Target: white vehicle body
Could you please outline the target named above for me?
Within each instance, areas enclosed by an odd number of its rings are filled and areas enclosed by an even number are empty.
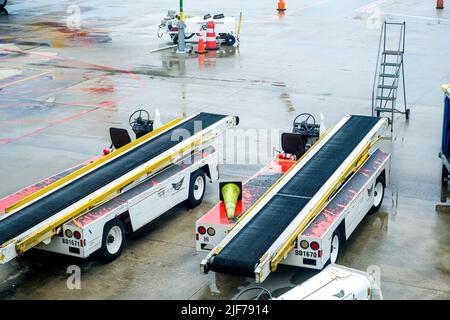
[[[134,232],[160,216],[172,208],[188,199],[191,174],[200,169],[207,173],[209,179],[212,183],[219,178],[218,165],[218,156],[217,151],[210,147],[193,157],[194,161],[190,163],[191,157],[185,157],[173,165],[156,174],[140,184],[106,203],[64,224],[61,233],[51,239],[50,243],[41,243],[35,248],[83,258],[88,257],[102,247],[103,231],[105,226],[109,221],[118,218],[129,222],[130,231]],[[67,237],[67,230],[73,235],[77,230],[81,235],[80,240],[73,237]],[[206,151],[206,156],[201,154]]]
[[[377,168],[372,171],[369,176],[355,176],[350,179],[316,218],[312,220],[298,238],[295,247],[282,262],[282,264],[296,266],[313,269],[323,269],[330,260],[332,249],[332,237],[337,232],[347,240],[351,235],[372,207],[375,201],[375,194],[374,190],[376,182],[379,176],[382,175],[387,185],[389,177],[389,166],[390,156],[378,150],[366,161],[375,160],[374,156],[379,158],[375,161],[379,161]],[[342,206],[337,202],[339,195],[344,198],[346,194],[354,193],[354,197]],[[350,185],[353,179],[364,179],[364,184],[360,189],[354,190]],[[320,249],[312,250],[310,245],[307,249],[301,248],[300,243],[305,240],[310,244],[315,241]],[[333,207],[338,207],[340,212],[334,213],[329,209]],[[358,172],[367,172],[369,169],[363,166]]]
[[[217,37],[228,35],[236,37],[237,31],[237,18],[232,16],[215,19],[212,17],[205,19],[201,16],[196,16],[192,17],[185,17],[184,23],[185,25],[185,31],[186,39],[188,40],[195,36],[194,41],[198,41],[198,36],[204,36],[204,32],[206,32],[206,24],[210,21],[214,21],[214,31]],[[178,26],[179,20],[173,11],[169,11],[168,15],[161,21],[158,32],[158,35],[161,39],[165,34],[169,34],[172,38],[178,34]]]
[[[368,274],[362,271],[334,264],[327,267],[321,272],[300,285],[294,288],[274,300],[373,300],[375,291],[378,288],[374,279]]]

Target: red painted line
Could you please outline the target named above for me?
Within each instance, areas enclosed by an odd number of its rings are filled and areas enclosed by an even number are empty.
[[[53,120],[49,119],[43,119],[39,118],[39,119],[19,120],[0,120],[0,123],[8,124],[9,123],[24,123],[41,122],[50,122]]]
[[[91,112],[92,112],[102,108],[98,107],[96,108],[90,109],[69,117],[64,118],[60,120],[53,122],[46,126],[30,132],[15,138],[8,139],[8,141],[3,141],[3,143],[0,143],[0,147],[2,147],[8,144],[22,139],[28,137],[35,135],[46,130],[62,124],[72,120],[80,117]]]
[[[94,111],[115,105],[122,100],[135,96],[143,92],[140,90],[135,93],[113,100],[102,101],[92,106],[89,106],[72,103],[62,103],[65,105],[73,106],[90,107],[94,109],[84,111],[72,116],[61,119],[62,120],[55,121],[46,126],[27,133],[15,138],[0,139],[0,148],[8,144],[22,139],[28,137],[33,136],[53,127],[60,125]],[[111,70],[126,73],[131,78],[137,81],[143,89],[149,90],[149,86],[133,73],[130,71],[107,66],[100,65],[56,56],[51,56],[40,53],[21,51],[23,50],[0,49],[2,51],[31,55],[45,59],[49,59],[73,62],[73,63],[97,68],[102,71],[107,70]]]

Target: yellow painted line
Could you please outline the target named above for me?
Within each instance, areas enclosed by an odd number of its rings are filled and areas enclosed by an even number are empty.
[[[310,211],[303,221],[296,229],[294,233],[293,233],[271,261],[271,271],[275,272],[279,263],[281,262],[294,247],[295,240],[297,239],[300,234],[312,219],[318,215],[326,205],[333,194],[347,178],[352,172],[356,172],[362,165],[365,159],[367,159],[369,150],[378,140],[378,138],[373,141],[369,142],[363,149],[352,161],[319,201]]]
[[[32,76],[8,83],[5,85],[0,85],[0,89],[1,89],[27,81],[32,80],[36,78],[38,78],[44,75],[51,73],[53,71],[46,71],[39,74]]]
[[[8,213],[28,203],[45,194],[58,187],[75,178],[113,158],[122,154],[133,147],[140,143],[149,139],[159,133],[179,123],[182,120],[178,118],[173,120],[159,128],[147,134],[103,157],[80,169],[53,183],[42,189],[35,192],[31,194],[5,209],[5,213]]]
[[[144,175],[156,170],[167,164],[179,154],[183,154],[187,150],[194,148],[194,147],[203,144],[201,143],[206,139],[198,138],[188,145],[171,154],[166,156],[150,166],[145,168],[119,184],[112,187],[104,191],[93,199],[91,199],[85,204],[81,206],[49,225],[29,236],[17,243],[16,248],[17,253],[21,254],[46,239],[52,236],[56,233],[55,229],[64,223],[80,214],[81,213],[94,207],[106,199],[109,200],[115,192],[119,192],[124,187],[137,180]]]

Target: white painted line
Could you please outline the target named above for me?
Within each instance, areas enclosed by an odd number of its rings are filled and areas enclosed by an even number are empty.
[[[435,17],[420,16],[403,14],[399,14],[395,13],[385,12],[386,13],[382,13],[387,16],[391,16],[416,19],[422,20],[435,21],[443,22],[442,21],[446,22],[450,22],[450,19],[446,19]]]

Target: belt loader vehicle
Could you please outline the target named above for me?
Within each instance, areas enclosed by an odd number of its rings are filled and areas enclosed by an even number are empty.
[[[242,199],[237,206],[237,221],[228,219],[223,201],[196,222],[197,250],[209,253],[201,262],[201,271],[205,273],[212,271],[254,277],[257,283],[263,282],[271,272],[276,271],[278,265],[283,264],[315,269],[321,269],[329,262],[333,263],[337,261],[341,246],[344,240],[348,239],[367,213],[377,211],[383,200],[385,186],[388,182],[390,155],[375,147],[387,125],[387,119],[383,118],[350,115],[345,117],[336,125],[325,133],[305,152],[304,143],[306,134],[312,130],[303,130],[303,140],[300,133],[295,133],[282,136],[282,145],[287,153],[297,153],[299,160],[285,159],[281,156],[275,159],[242,186]],[[308,127],[307,123],[300,123],[303,127]]]
[[[29,249],[34,248],[85,258],[95,253],[102,260],[107,262],[116,259],[121,253],[126,235],[139,229],[179,203],[184,202],[193,207],[201,203],[206,185],[206,179],[213,181],[218,179],[218,152],[214,143],[224,129],[238,124],[238,117],[206,113],[199,113],[183,120],[176,119],[154,130],[152,121],[143,117],[144,110],[139,110],[136,118],[130,117],[130,123],[138,139],[132,142],[126,129],[110,128],[113,151],[106,150],[105,155],[92,160],[26,188],[13,195],[0,200],[0,208],[4,211],[0,215],[0,263],[6,263]]]

